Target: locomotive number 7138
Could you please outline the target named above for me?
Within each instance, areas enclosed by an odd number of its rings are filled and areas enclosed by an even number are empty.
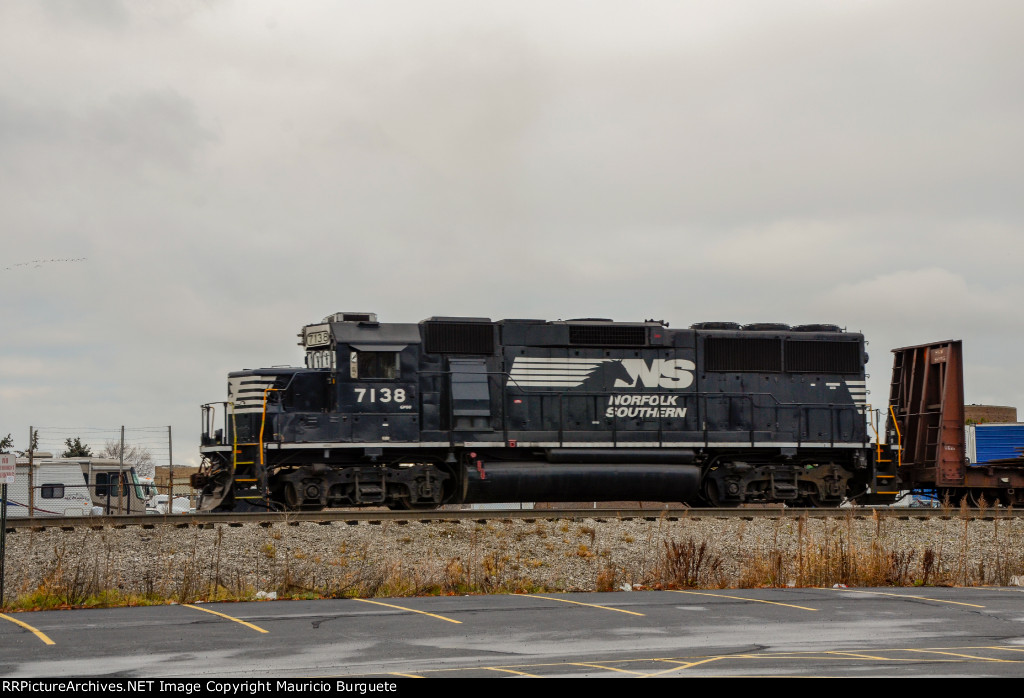
[[[377,402],[386,403],[391,402],[402,403],[406,401],[406,391],[401,388],[396,389],[384,388],[372,388],[368,389],[364,388],[354,388],[357,395],[357,402]]]

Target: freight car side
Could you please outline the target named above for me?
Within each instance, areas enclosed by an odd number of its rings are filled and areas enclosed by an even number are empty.
[[[897,445],[895,480],[903,490],[932,491],[956,504],[964,500],[972,506],[1000,504],[1006,506],[1024,506],[1024,463],[1007,459],[969,468],[965,446],[963,368],[963,347],[959,339],[940,342],[894,349],[889,413],[886,427],[888,443]]]

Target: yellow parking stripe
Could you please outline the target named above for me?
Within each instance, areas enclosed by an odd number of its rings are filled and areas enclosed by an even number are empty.
[[[1024,647],[992,646],[963,646],[959,647],[910,648],[893,647],[881,648],[866,652],[850,651],[771,652],[765,651],[740,654],[670,657],[644,657],[628,659],[606,659],[589,662],[549,662],[514,665],[481,667],[476,665],[426,670],[425,674],[433,675],[449,675],[459,673],[477,672],[482,669],[543,678],[561,674],[544,673],[539,676],[533,672],[571,667],[589,667],[606,671],[634,675],[638,678],[657,677],[675,674],[683,677],[687,668],[724,661],[738,670],[745,660],[773,661],[778,665],[826,660],[836,667],[842,664],[869,667],[874,660],[907,665],[920,664],[965,664],[999,661],[1013,663],[1023,663],[1015,660],[1003,660],[973,653],[983,650],[1024,652]],[[776,673],[755,674],[740,673],[744,677],[786,677],[790,675],[780,671]],[[642,663],[669,664],[669,668],[655,671],[642,669]],[[793,677],[814,677],[818,674],[800,674]],[[393,673],[393,675],[421,677],[417,675]]]
[[[607,671],[616,672],[634,675],[644,676],[643,672],[633,671],[591,663],[572,662],[567,665],[574,666],[578,666],[601,669]]]
[[[890,593],[874,591],[847,589],[839,589],[826,587],[826,589],[842,592],[881,595],[891,596],[899,598],[907,598],[932,601],[935,602],[978,608],[985,608],[984,606],[975,604],[937,599],[915,595]]]
[[[677,590],[667,590],[677,593],[681,593],[701,595],[731,599],[769,604],[793,608],[810,611],[819,611],[817,609],[790,604],[745,597],[734,596],[704,592]]]
[[[419,675],[399,673],[397,672],[392,672],[393,675],[408,678],[424,678],[423,676]]]
[[[352,600],[378,605],[400,610],[416,613],[432,617],[449,622],[457,624],[461,624],[463,622],[457,620],[415,609],[364,599],[357,598]]]
[[[0,618],[2,618],[12,622],[30,631],[40,639],[47,645],[55,645],[55,642],[53,641],[46,635],[37,629],[28,624],[4,614],[0,614]]]
[[[945,655],[969,659],[994,662],[1019,663],[1017,660],[1007,660],[995,658],[981,657],[977,656],[951,652],[925,649],[908,649],[903,651],[921,653]]]
[[[527,594],[519,594],[520,596],[524,596],[532,598],[555,601],[595,608],[638,616],[643,616],[645,614],[602,605],[592,604],[557,598]]]
[[[847,657],[880,661],[895,661],[894,659],[862,653],[838,651],[826,651],[825,654],[828,655],[840,657]]]
[[[232,621],[248,627],[261,633],[268,633],[268,631],[255,625],[237,618],[208,609],[189,604],[182,604],[182,606],[196,610],[206,612]]]
[[[525,672],[517,671],[510,669],[503,668],[497,667],[482,667],[483,669],[490,670],[498,672],[503,672],[526,677],[535,678],[541,678],[534,674],[530,674]]]
[[[682,664],[665,670],[644,675],[642,678],[647,678],[663,676],[677,671],[695,666],[713,662],[730,657],[716,656],[697,661]],[[660,661],[670,661],[668,660],[657,660]]]

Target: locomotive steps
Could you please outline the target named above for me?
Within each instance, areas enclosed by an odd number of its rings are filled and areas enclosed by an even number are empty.
[[[1011,510],[856,510],[801,512],[759,509],[666,511],[528,511],[416,512],[392,519],[391,512],[342,512],[329,521],[323,513],[257,517],[149,517],[145,523],[96,518],[79,527],[39,521],[9,527],[6,609],[143,604],[257,598],[258,593],[276,592],[279,598],[406,596],[431,594],[590,591],[680,587],[743,588],[770,586],[847,586],[1011,584],[1024,576],[1024,553],[1019,546],[1024,520]]]

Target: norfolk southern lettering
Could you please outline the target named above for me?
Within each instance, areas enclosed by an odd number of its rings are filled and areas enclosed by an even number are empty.
[[[651,418],[685,418],[686,408],[676,406],[679,396],[675,395],[622,395],[610,397],[605,414],[606,417],[620,417],[632,418],[636,417]]]
[[[778,324],[703,323],[679,330],[657,321],[623,322],[595,319],[560,321],[435,317],[416,323],[381,323],[373,312],[341,312],[302,328],[298,338],[305,351],[304,367],[270,367],[229,373],[226,401],[203,406],[202,453],[209,465],[195,480],[202,510],[287,509],[363,506],[431,508],[446,504],[533,501],[661,501],[722,506],[758,502],[830,506],[871,486],[875,454],[867,438],[864,337],[833,325],[791,326]]]

